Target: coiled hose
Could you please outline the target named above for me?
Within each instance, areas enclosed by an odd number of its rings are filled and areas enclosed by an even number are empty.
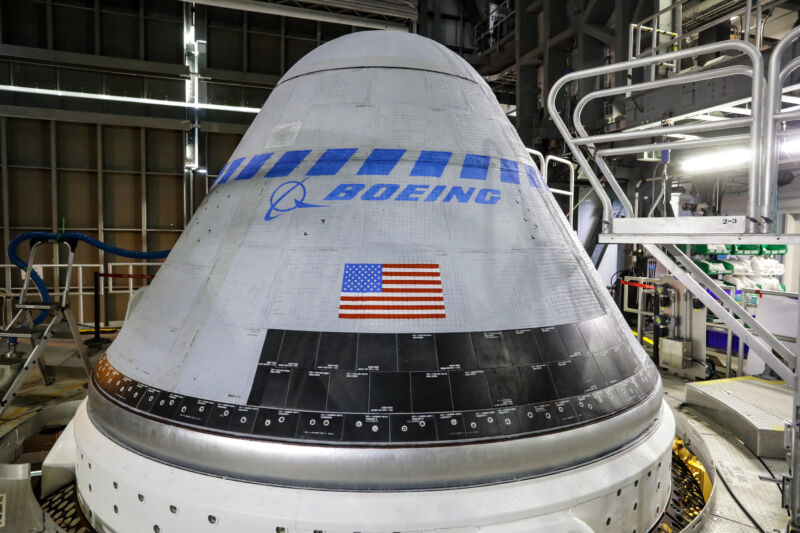
[[[159,259],[164,258],[168,255],[170,250],[166,250],[154,252],[142,252],[123,249],[100,241],[80,232],[70,232],[56,233],[34,231],[22,233],[10,241],[7,251],[10,261],[24,271],[28,271],[29,265],[17,255],[16,251],[20,244],[33,239],[62,241],[73,240],[82,241],[99,249],[124,257],[134,259]],[[35,270],[31,270],[31,278],[38,290],[44,303],[50,303],[50,295],[44,282]],[[48,311],[42,311],[34,320],[34,324],[38,324],[45,320],[48,315]]]

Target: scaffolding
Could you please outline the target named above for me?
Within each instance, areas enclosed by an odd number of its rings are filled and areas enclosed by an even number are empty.
[[[602,204],[602,231],[598,242],[641,245],[737,335],[779,376],[794,389],[794,419],[786,434],[791,436],[791,475],[780,480],[785,506],[791,510],[791,531],[800,531],[800,374],[797,370],[797,355],[752,316],[678,248],[677,244],[800,244],[800,235],[780,233],[776,227],[779,144],[792,133],[778,126],[789,121],[800,120],[800,108],[784,108],[786,83],[792,73],[800,68],[800,58],[792,58],[784,65],[784,56],[800,38],[800,28],[795,28],[776,45],[770,58],[766,81],[764,60],[758,45],[742,40],[725,41],[661,54],[652,54],[627,61],[571,73],[559,79],[549,94],[547,102],[549,113],[570,151],[593,187]],[[748,201],[745,216],[639,217],[607,162],[609,158],[658,151],[663,152],[720,146],[721,145],[746,145],[749,152],[747,172]],[[590,135],[582,121],[582,112],[590,102],[608,97],[632,98],[644,92],[674,85],[684,85],[715,78],[746,77],[749,88],[749,114],[675,125],[675,120],[666,120],[654,127]],[[726,65],[716,65],[710,69],[589,92],[578,101],[572,113],[570,127],[555,105],[560,91],[573,82],[602,78],[617,72],[635,72],[637,68],[650,70],[660,64],[672,64],[701,55],[718,53],[732,56]],[[612,201],[590,161],[594,163],[624,208],[624,218],[613,218]]]

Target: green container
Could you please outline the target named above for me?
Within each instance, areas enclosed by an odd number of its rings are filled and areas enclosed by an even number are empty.
[[[761,245],[755,244],[734,244],[732,253],[736,255],[761,255]]]
[[[731,254],[732,250],[731,245],[720,245],[704,244],[700,245],[694,244],[696,245],[692,245],[692,253],[695,254],[716,255],[717,254]]]
[[[733,274],[733,268],[728,264],[718,261],[695,259],[694,261],[697,266],[705,273],[712,276],[719,275]]]
[[[762,251],[762,255],[785,255],[787,252],[787,245],[777,244],[768,244],[764,245],[761,245]]]

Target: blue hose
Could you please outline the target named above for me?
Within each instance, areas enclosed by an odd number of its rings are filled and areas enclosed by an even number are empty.
[[[49,240],[53,239],[57,242],[68,240],[75,240],[82,241],[104,251],[127,258],[138,259],[159,259],[167,257],[169,250],[153,252],[142,252],[127,250],[104,243],[85,234],[77,232],[54,233],[34,231],[20,234],[10,241],[7,251],[8,256],[12,263],[24,271],[28,270],[28,264],[17,255],[16,250],[21,243],[34,239]],[[43,303],[50,303],[50,295],[44,282],[35,270],[31,270],[31,277],[41,296]],[[34,320],[34,324],[39,324],[47,318],[49,311],[42,311]]]

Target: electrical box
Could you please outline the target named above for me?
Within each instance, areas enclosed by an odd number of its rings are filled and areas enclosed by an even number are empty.
[[[692,354],[692,341],[688,340],[672,338],[660,338],[659,353],[660,363],[666,366],[677,368],[687,368],[691,366]]]

